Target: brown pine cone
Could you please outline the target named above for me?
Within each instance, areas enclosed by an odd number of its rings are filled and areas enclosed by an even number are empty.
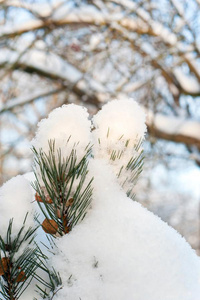
[[[65,206],[67,207],[72,206],[72,205],[74,201],[74,200],[75,199],[71,198],[69,199],[68,199]]]
[[[25,273],[24,271],[19,271],[21,272],[17,275],[16,282],[21,282],[25,281],[26,278]]]
[[[56,214],[59,219],[63,218],[62,217],[62,214],[61,209],[58,208],[56,211]]]
[[[48,204],[52,204],[53,202],[49,195],[48,194],[45,198],[45,202]],[[36,193],[35,196],[35,200],[38,202],[43,202],[41,197],[40,197],[38,193]]]
[[[0,262],[0,276],[4,275],[8,270],[9,268],[9,258],[5,257],[3,257]]]
[[[48,219],[47,218],[43,221],[42,226],[43,230],[47,233],[52,234],[56,234],[58,229],[58,225],[54,220]]]
[[[68,225],[68,220],[66,216],[63,221],[63,225],[65,234],[69,233],[70,229],[70,227]]]

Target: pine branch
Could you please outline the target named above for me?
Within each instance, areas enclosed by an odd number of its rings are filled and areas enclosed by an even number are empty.
[[[37,228],[29,228],[25,230],[25,226],[27,214],[22,225],[22,226],[14,239],[13,234],[13,219],[11,219],[9,223],[5,241],[0,235],[0,250],[1,248],[0,257],[0,285],[1,289],[0,293],[5,299],[12,300],[17,300],[22,294],[28,286],[33,278],[35,272],[38,267],[37,256],[37,245],[33,242],[35,237],[35,232]],[[25,247],[24,248],[21,255],[16,258],[21,247]]]
[[[36,200],[45,218],[42,224],[42,227],[45,232],[55,236],[61,236],[69,233],[76,224],[84,218],[87,211],[87,209],[91,202],[92,192],[92,186],[91,188],[92,178],[86,185],[86,177],[88,173],[88,157],[91,152],[91,148],[87,147],[85,150],[86,152],[82,159],[78,162],[75,147],[72,150],[68,157],[63,157],[60,149],[56,150],[55,140],[49,140],[49,150],[47,154],[41,149],[37,150],[33,146],[33,152],[35,157],[34,172],[36,180],[32,185],[36,192]]]
[[[37,281],[43,285],[41,286],[37,284],[37,286],[36,284],[38,294],[43,298],[41,299],[53,299],[53,295],[55,295],[57,291],[61,289],[62,287],[62,281],[60,275],[56,271],[54,268],[50,268],[48,264],[48,257],[40,250],[42,249],[37,249],[39,250],[38,252],[39,266],[42,271],[46,273],[47,273],[49,280],[47,281],[42,277],[37,274],[36,273],[34,277],[38,280]],[[34,298],[34,300],[37,300],[37,298]]]
[[[68,157],[63,157],[60,149],[56,149],[55,141],[50,140],[48,153],[46,153],[41,149],[37,150],[33,147],[34,159],[34,172],[36,180],[32,185],[36,192],[35,198],[45,218],[42,224],[41,224],[44,231],[50,235],[47,238],[52,249],[55,249],[55,244],[51,237],[60,236],[64,235],[70,232],[75,225],[84,218],[87,212],[87,209],[91,202],[92,192],[92,186],[91,188],[92,179],[88,182],[85,181],[88,173],[88,157],[92,149],[86,146],[85,153],[82,159],[78,162],[75,147],[72,150]],[[46,281],[36,273],[35,277],[40,284],[41,282],[43,286],[37,285],[39,295],[44,299],[53,299],[58,290],[62,288],[62,281],[59,274],[53,269],[48,266],[48,258],[40,251],[38,258],[40,267],[42,271],[48,274],[49,281]],[[49,246],[43,245],[47,248]]]
[[[120,185],[125,189],[127,196],[133,199],[135,198],[135,195],[133,191],[134,187],[135,186],[140,175],[143,169],[144,161],[144,155],[141,145],[142,147],[142,141],[141,139],[134,145],[133,149],[130,150],[129,145],[130,141],[128,139],[125,143],[124,141],[124,145],[123,149],[117,150],[112,150],[110,154],[110,158],[109,159],[112,165],[116,165],[119,166],[117,175]],[[119,161],[124,157],[128,154],[129,157],[130,155],[127,151],[131,151],[131,156],[126,164],[123,164]],[[124,136],[121,136],[118,141],[120,141],[123,137]],[[107,138],[109,138],[109,130],[108,133]]]

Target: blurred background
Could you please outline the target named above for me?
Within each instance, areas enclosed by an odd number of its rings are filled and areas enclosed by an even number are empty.
[[[64,104],[73,103],[87,107],[91,115],[96,113],[104,103],[113,99],[132,97],[144,107],[147,115],[148,135],[144,146],[146,159],[144,170],[136,188],[137,200],[170,224],[180,232],[200,255],[200,0],[145,0],[115,0],[111,1],[95,0],[4,0],[0,0],[0,185],[13,176],[31,171],[32,155],[30,148],[30,141],[34,137],[38,121],[46,117],[51,110]]]

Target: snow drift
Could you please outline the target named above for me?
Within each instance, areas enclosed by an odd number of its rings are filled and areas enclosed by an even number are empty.
[[[70,155],[71,149],[75,146],[79,159],[83,155],[88,144],[93,145],[91,155],[88,159],[88,178],[93,177],[93,194],[91,206],[84,220],[73,228],[71,232],[55,240],[57,246],[54,250],[55,254],[50,257],[50,264],[60,273],[63,284],[52,298],[59,300],[148,300],[199,300],[200,294],[200,260],[183,237],[159,218],[136,202],[127,197],[126,190],[119,180],[118,171],[121,166],[127,164],[131,156],[136,158],[142,147],[136,148],[138,141],[143,140],[146,129],[144,122],[145,117],[139,106],[132,99],[115,101],[106,105],[93,119],[95,130],[91,131],[92,126],[85,109],[73,105],[65,106],[56,110],[50,114],[49,118],[39,124],[37,135],[33,142],[34,146],[38,149],[42,147],[44,151],[48,149],[48,139],[55,139],[56,146],[61,148],[64,156]],[[2,187],[0,194],[0,202],[3,209],[0,213],[1,234],[5,231],[7,219],[13,216],[12,202],[21,203],[23,210],[32,211],[30,205],[31,191],[28,190],[27,181],[16,178]],[[110,154],[114,148],[122,154],[115,160],[110,159]],[[124,168],[125,176],[129,175],[128,168]],[[16,190],[14,200],[11,194]]]

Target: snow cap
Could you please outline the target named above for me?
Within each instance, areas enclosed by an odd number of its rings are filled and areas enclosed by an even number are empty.
[[[100,111],[94,116],[93,121],[95,128],[94,135],[101,145],[101,147],[110,147],[115,146],[119,142],[123,147],[129,140],[129,148],[130,148],[137,144],[139,141],[144,139],[144,135],[146,131],[145,118],[145,114],[141,107],[132,99],[127,99],[123,100],[114,100],[110,102],[103,106],[102,110]]]
[[[44,152],[49,153],[49,146],[48,141],[55,139],[55,145],[56,149],[60,148],[62,153],[63,157],[68,157],[75,144],[76,146],[77,156],[78,160],[82,158],[85,154],[85,149],[90,142],[90,130],[91,124],[88,118],[89,115],[86,109],[77,105],[72,104],[68,105],[64,105],[54,110],[49,114],[48,118],[44,119],[38,124],[38,128],[35,139],[33,139],[32,144],[37,150],[41,148]]]
[[[33,200],[33,192],[29,181],[22,176],[18,175],[5,183],[0,189],[0,233],[1,237],[5,240],[8,227],[10,219],[14,218],[13,219],[13,224],[12,228],[13,238],[17,235],[22,226],[27,213],[28,212],[27,220],[26,221],[25,226],[28,230],[28,228],[34,226],[33,207],[31,203]]]

